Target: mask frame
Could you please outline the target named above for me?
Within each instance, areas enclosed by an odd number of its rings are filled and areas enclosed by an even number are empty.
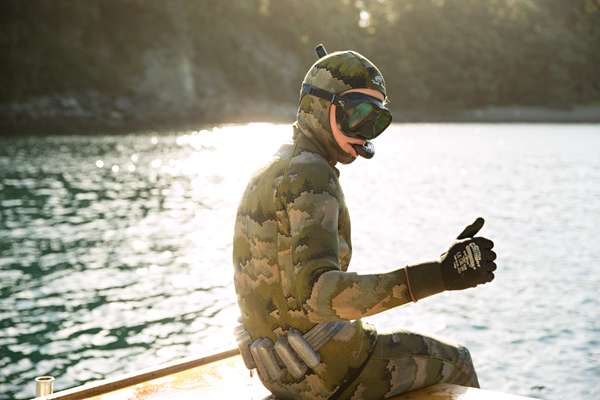
[[[343,132],[348,136],[368,140],[374,139],[382,133],[392,122],[392,114],[386,106],[386,102],[363,93],[355,92],[339,95],[330,92],[306,83],[302,85],[300,100],[306,95],[312,95],[328,101],[336,106],[336,118],[341,127]]]

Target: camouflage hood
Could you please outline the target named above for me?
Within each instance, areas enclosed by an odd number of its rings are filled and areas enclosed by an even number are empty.
[[[374,89],[386,94],[385,84],[382,74],[374,64],[359,53],[352,51],[339,51],[327,55],[312,65],[302,82],[338,94],[350,89],[365,88]],[[354,158],[342,150],[334,138],[329,121],[329,102],[314,96],[306,95],[301,99],[297,114],[297,119],[294,125],[294,142],[308,142],[309,146],[326,158],[331,165],[340,162],[346,164],[352,162]]]

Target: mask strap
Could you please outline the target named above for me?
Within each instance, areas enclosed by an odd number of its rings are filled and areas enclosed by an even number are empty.
[[[340,97],[335,94],[330,92],[305,83],[302,86],[302,90],[300,98],[301,100],[304,95],[312,95],[328,101],[339,106],[344,106],[344,102]]]

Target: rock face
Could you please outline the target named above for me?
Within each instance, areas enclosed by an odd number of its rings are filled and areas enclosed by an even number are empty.
[[[312,48],[321,40],[331,50],[352,48],[368,56],[380,67],[386,77],[397,120],[431,120],[468,118],[469,111],[488,107],[534,107],[560,109],[600,104],[600,51],[600,0],[534,0],[527,2],[500,0],[495,2],[427,0],[382,1],[316,0],[248,0],[241,2],[175,0],[167,2],[156,0],[118,0],[76,2],[64,0],[41,0],[34,2],[7,0],[0,3],[0,40],[3,56],[0,71],[0,134],[28,132],[87,132],[174,128],[206,123],[275,119],[291,120],[294,116],[300,81],[315,58]]]

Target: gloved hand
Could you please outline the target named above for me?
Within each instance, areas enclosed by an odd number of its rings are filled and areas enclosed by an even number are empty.
[[[447,252],[442,255],[440,260],[442,271],[442,277],[446,290],[460,290],[492,281],[494,276],[496,254],[492,249],[494,245],[492,241],[483,237],[474,237],[484,225],[484,218],[477,218],[474,223],[466,227],[461,234],[458,235],[457,240],[450,248]]]

